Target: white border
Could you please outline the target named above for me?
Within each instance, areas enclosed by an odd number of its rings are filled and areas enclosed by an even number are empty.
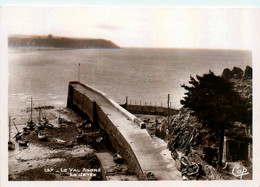
[[[2,13],[0,8],[0,29],[1,29],[0,36],[0,56],[1,64],[0,68],[1,72],[0,77],[0,88],[1,92],[0,105],[0,122],[1,128],[0,132],[1,140],[0,138],[1,148],[1,174],[0,178],[1,182],[1,186],[5,187],[10,186],[49,186],[47,187],[56,186],[61,186],[65,187],[70,186],[93,186],[91,185],[100,186],[119,186],[123,185],[130,186],[134,185],[164,186],[238,186],[248,186],[252,187],[256,186],[260,186],[260,174],[259,170],[260,162],[260,154],[259,149],[260,145],[259,140],[260,124],[258,119],[260,106],[258,93],[260,93],[259,83],[260,77],[258,70],[259,66],[258,64],[260,59],[253,59],[253,108],[254,112],[253,117],[253,171],[253,181],[184,181],[169,181],[147,182],[140,181],[132,182],[110,182],[106,181],[96,182],[68,181],[38,182],[7,182],[8,175],[7,148],[6,139],[7,141],[7,128],[5,128],[5,124],[7,124],[8,92],[7,93],[8,85],[7,79],[8,75],[8,68],[7,64],[8,60],[7,43],[7,31],[1,24],[4,22]],[[172,1],[166,1],[162,3],[158,1],[149,1],[151,2],[139,1],[134,4],[134,0],[130,5],[129,1],[110,1],[113,3],[107,6],[142,7],[212,7],[216,8],[217,7],[252,7],[259,8],[259,2],[255,1],[223,1],[216,1],[212,0],[212,2],[199,0],[199,1],[190,0],[183,3],[172,3]],[[7,6],[66,6],[101,6],[108,1],[96,1],[96,3],[90,3],[90,1],[84,1],[81,3],[78,1],[70,1],[70,3],[58,3],[58,1],[33,1],[35,2],[25,1],[22,2],[17,0],[18,1],[10,1],[6,2],[0,1],[0,5]],[[259,38],[254,41],[260,43]]]

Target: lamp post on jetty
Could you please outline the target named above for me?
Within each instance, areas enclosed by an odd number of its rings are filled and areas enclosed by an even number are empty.
[[[80,62],[78,65],[78,82],[80,82]]]

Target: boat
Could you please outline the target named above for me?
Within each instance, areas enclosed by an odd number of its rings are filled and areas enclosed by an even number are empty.
[[[38,134],[38,139],[44,141],[46,141],[48,137],[48,136],[45,132],[41,131],[39,131]]]
[[[42,111],[42,117],[43,115],[42,120],[43,122],[45,127],[49,128],[53,128],[54,126],[51,124],[46,116],[46,113],[44,116]]]
[[[15,145],[11,140],[10,138],[11,134],[11,118],[9,115],[9,137],[8,146],[8,150],[14,150],[15,149]]]
[[[63,140],[62,139],[54,138],[54,142],[60,145],[63,145],[67,142]]]
[[[96,136],[97,135],[101,132],[100,127],[98,130],[94,132],[84,133],[85,135],[90,136]]]
[[[96,141],[98,143],[99,143],[103,140],[103,136],[102,138],[101,136],[97,138]]]
[[[9,141],[8,142],[8,150],[14,150],[15,148],[15,144],[13,142]]]
[[[92,127],[91,123],[87,123],[85,126],[85,128],[91,128]]]
[[[21,139],[22,139],[22,135],[24,135],[20,132],[19,131],[13,119],[12,121],[17,131],[17,133],[14,137],[17,141]]]
[[[117,154],[116,152],[113,156],[114,163],[115,162],[119,164],[121,164],[125,161],[124,160],[121,155],[117,152]]]
[[[27,146],[28,142],[26,139],[24,139],[22,135],[24,134],[20,132],[19,131],[15,123],[14,124],[14,120],[13,119],[13,123],[17,131],[17,133],[14,138],[16,139],[19,144],[19,145],[23,146]]]
[[[28,128],[26,127],[24,127],[23,130],[23,134],[25,135],[29,135],[30,132]]]
[[[80,128],[82,127],[89,128],[92,126],[89,120],[88,119],[86,120],[81,123],[77,124],[77,127]]]
[[[60,107],[58,111],[59,111],[58,123],[61,124],[63,124],[64,123],[68,125],[72,123],[72,121],[69,121],[63,118],[61,118],[60,113],[61,109],[60,111]]]
[[[83,137],[83,133],[84,132],[80,131],[77,136],[77,140],[78,138],[79,140],[83,138],[84,136]]]
[[[26,127],[30,130],[34,130],[35,128],[35,123],[32,118],[32,109],[33,111],[32,104],[33,106],[32,101],[32,96],[31,98],[31,111],[29,119],[26,124]]]
[[[44,118],[41,107],[39,106],[38,108],[39,112],[38,121],[36,125],[38,129],[39,130],[40,130],[44,129],[46,121],[46,117],[44,120]]]
[[[44,124],[40,122],[38,122],[37,125],[36,125],[38,130],[43,130],[44,128]]]
[[[20,132],[18,132],[14,137],[15,140],[17,140],[21,139],[23,134]]]
[[[28,142],[27,140],[22,138],[23,139],[20,139],[16,142],[18,142],[20,146],[27,146]]]
[[[45,127],[49,128],[53,128],[54,126],[52,124],[48,123],[44,125],[46,126]]]
[[[149,171],[150,172],[146,173],[147,180],[157,180],[153,172]]]

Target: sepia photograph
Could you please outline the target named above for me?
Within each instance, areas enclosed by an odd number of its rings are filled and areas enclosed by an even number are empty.
[[[103,7],[19,7],[11,6],[0,9],[7,21],[0,25],[6,28],[6,61],[8,89],[6,98],[8,103],[6,115],[1,115],[6,123],[0,124],[6,128],[5,138],[0,140],[7,152],[6,169],[7,182],[72,181],[88,182],[93,181],[172,181],[185,182],[206,181],[217,182],[254,181],[256,176],[254,150],[255,137],[253,118],[253,76],[255,59],[259,58],[259,45],[255,40],[260,31],[257,18],[260,14],[259,9],[236,8],[167,8]]]

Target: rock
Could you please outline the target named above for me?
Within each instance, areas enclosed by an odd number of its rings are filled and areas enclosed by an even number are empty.
[[[232,76],[233,76],[233,78],[237,79],[241,79],[244,73],[242,69],[237,67],[234,67],[231,72]]]
[[[248,66],[247,66],[244,73],[244,77],[251,79],[252,79],[252,68]]]
[[[222,77],[226,79],[230,79],[232,78],[236,79],[240,79],[244,76],[245,77],[249,76],[250,78],[250,68],[248,65],[246,69],[247,73],[244,74],[244,72],[241,68],[237,67],[234,67],[232,70],[232,72],[230,69],[226,68],[223,70]],[[252,73],[252,67],[251,69],[251,75]]]
[[[222,77],[228,79],[232,78],[231,70],[227,68],[226,68],[223,70]]]

